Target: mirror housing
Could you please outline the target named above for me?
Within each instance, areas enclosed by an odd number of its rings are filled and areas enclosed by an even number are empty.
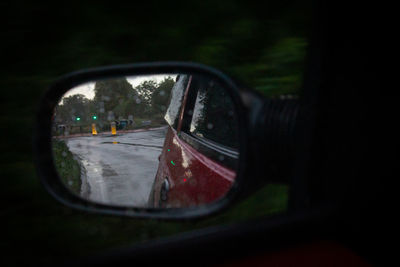
[[[248,152],[249,128],[248,112],[245,106],[237,84],[218,70],[202,65],[193,63],[171,62],[162,62],[158,63],[149,63],[103,67],[75,72],[62,77],[54,83],[44,96],[39,107],[34,137],[35,159],[40,179],[48,192],[60,202],[70,207],[90,212],[95,212],[105,214],[144,218],[175,219],[183,219],[203,217],[214,213],[226,207],[239,196],[243,187]],[[232,99],[238,122],[239,157],[235,180],[232,186],[225,196],[214,202],[200,207],[168,208],[127,207],[93,202],[82,198],[73,193],[63,184],[57,171],[52,153],[51,137],[52,118],[55,108],[64,94],[72,88],[88,82],[103,79],[110,79],[123,76],[148,75],[155,75],[162,73],[174,73],[206,75],[222,85]]]

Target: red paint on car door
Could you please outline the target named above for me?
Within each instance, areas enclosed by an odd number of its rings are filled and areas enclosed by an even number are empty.
[[[200,153],[188,144],[179,138],[178,133],[169,126],[168,129],[162,153],[160,158],[160,162],[156,180],[155,193],[154,200],[157,207],[159,200],[159,194],[163,180],[167,178],[170,186],[165,206],[174,207],[185,207],[196,206],[213,202],[221,198],[228,192],[234,181],[236,174],[233,170],[227,168],[221,165]]]

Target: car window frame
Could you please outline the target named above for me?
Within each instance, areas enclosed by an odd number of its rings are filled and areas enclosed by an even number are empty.
[[[190,110],[194,110],[196,104],[196,100],[198,93],[198,89],[191,87],[193,78],[190,74],[189,80],[187,86],[185,90],[184,97],[180,110],[180,114],[176,131],[178,137],[197,151],[207,157],[215,161],[223,166],[233,170],[236,170],[238,166],[239,154],[238,150],[233,148],[222,145],[218,143],[207,138],[202,138],[198,136],[191,133],[189,129],[192,121],[193,115],[185,111]]]
[[[185,89],[184,96],[183,94],[184,99],[182,99],[180,107],[179,106],[177,114],[173,123],[170,123],[164,116],[164,119],[171,128],[178,132],[178,128],[181,122],[180,123],[181,117],[181,111],[184,107],[185,103],[184,104],[185,97],[185,93],[187,90],[190,84],[188,80],[188,82],[185,86],[184,84]],[[172,89],[169,101],[169,105],[171,105],[171,102],[173,95]],[[182,78],[179,78],[175,83],[172,88],[173,90],[176,85],[176,83]],[[187,77],[188,75],[189,78],[193,75],[181,74],[179,74]],[[168,114],[169,108],[169,106],[166,111],[166,115]]]

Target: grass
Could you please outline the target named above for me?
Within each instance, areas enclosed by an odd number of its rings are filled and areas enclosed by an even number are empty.
[[[81,190],[81,169],[80,165],[68,148],[64,141],[62,140],[53,139],[52,143],[53,147],[53,154],[56,167],[60,177],[63,182],[70,190],[79,195]]]
[[[226,211],[214,217],[205,220],[200,224],[204,227],[213,225],[237,223],[272,215],[286,212],[288,203],[289,189],[288,185],[278,184],[267,184],[249,197],[243,201],[233,206]]]

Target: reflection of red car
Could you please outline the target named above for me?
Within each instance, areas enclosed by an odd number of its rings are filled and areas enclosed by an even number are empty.
[[[169,123],[162,152],[159,158],[159,166],[149,201],[149,206],[162,207],[184,207],[195,206],[212,202],[224,196],[231,187],[236,175],[235,171],[238,159],[238,149],[237,126],[234,113],[233,104],[224,90],[216,84],[196,76],[180,75],[172,90],[170,103],[164,119]]]

